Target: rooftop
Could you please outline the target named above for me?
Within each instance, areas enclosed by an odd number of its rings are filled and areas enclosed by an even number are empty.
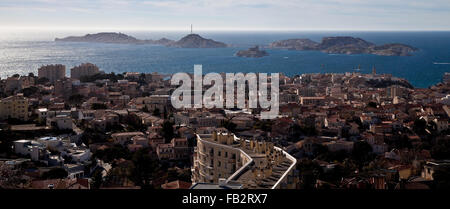
[[[234,136],[234,140],[233,144],[225,145],[227,144],[220,144],[223,146],[227,146],[241,150],[249,158],[249,162],[244,165],[233,174],[220,186],[217,184],[210,184],[201,183],[192,187],[195,189],[221,189],[231,186],[228,184],[239,184],[239,188],[254,189],[271,189],[276,187],[289,171],[296,162],[295,158],[291,157],[288,153],[277,147],[273,147],[272,151],[268,154],[263,154],[264,150],[257,151],[258,148],[267,147],[259,144],[263,143],[255,140],[251,141],[238,138]],[[200,139],[204,138],[209,142],[219,144],[211,139],[211,134],[201,134],[203,135],[198,135]],[[259,167],[255,164],[255,161],[259,162],[263,162],[268,165],[263,168]],[[222,132],[217,134],[223,134]]]

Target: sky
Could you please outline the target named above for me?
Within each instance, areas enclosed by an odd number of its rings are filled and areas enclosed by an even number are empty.
[[[189,29],[192,23],[196,30],[450,30],[450,0],[0,0],[0,30],[25,29],[51,29],[56,30],[87,29],[105,30],[109,29],[132,30],[180,30]]]

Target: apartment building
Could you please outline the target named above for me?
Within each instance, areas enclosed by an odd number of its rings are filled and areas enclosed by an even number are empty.
[[[71,69],[71,78],[74,79],[80,79],[83,77],[88,76],[92,76],[100,73],[100,72],[99,68],[95,65],[91,63],[83,63],[82,65],[76,66]]]
[[[188,142],[186,138],[173,138],[170,143],[164,144],[160,144],[156,145],[156,149],[157,155],[159,159],[170,160],[178,160],[189,159],[190,154],[191,150],[188,146]]]
[[[38,69],[38,77],[41,78],[45,78],[49,79],[50,82],[53,83],[58,80],[65,78],[66,68],[65,66],[60,64],[55,64],[57,65],[49,65],[43,66]]]
[[[194,155],[194,164],[192,170],[192,180],[194,184],[192,188],[196,189],[205,188],[234,188],[257,189],[296,188],[296,170],[295,172],[296,159],[281,149],[275,146],[270,142],[239,139],[234,134],[213,132],[213,134],[207,134],[197,135],[197,145]]]
[[[143,137],[145,136],[144,133],[140,132],[124,132],[120,133],[115,133],[111,135],[112,138],[114,142],[115,143],[123,145],[127,142],[131,141],[132,138],[136,136],[140,136]]]
[[[29,120],[28,119],[28,109],[29,105],[28,103],[28,99],[21,94],[17,94],[17,95],[12,96],[2,99],[0,103],[0,119],[3,120],[10,118],[13,119],[17,119],[25,121]]]

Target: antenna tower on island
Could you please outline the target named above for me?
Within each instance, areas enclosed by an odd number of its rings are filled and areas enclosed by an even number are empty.
[[[193,25],[191,23],[191,34],[193,34]]]

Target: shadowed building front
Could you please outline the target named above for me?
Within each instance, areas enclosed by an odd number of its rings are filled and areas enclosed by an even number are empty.
[[[192,170],[193,189],[241,188],[248,189],[292,189],[296,188],[296,184],[295,171],[296,159],[281,149],[275,146],[270,142],[263,142],[255,140],[246,140],[235,137],[234,134],[213,132],[213,134],[207,134],[197,135],[197,145],[194,156],[194,164]]]

